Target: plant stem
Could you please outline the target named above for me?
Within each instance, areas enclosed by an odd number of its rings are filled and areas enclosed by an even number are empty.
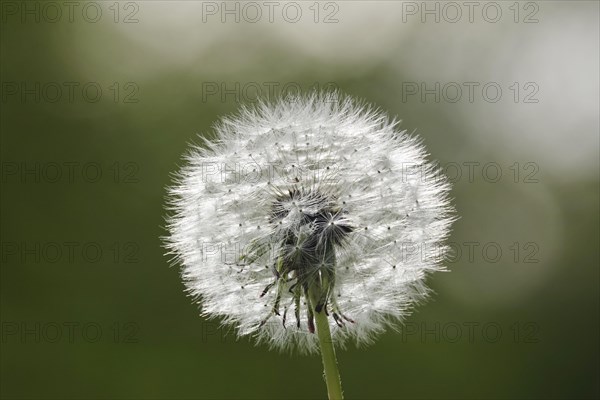
[[[327,296],[329,291],[329,279],[328,275],[320,273],[318,278],[309,286],[308,306],[313,310],[315,322],[324,369],[324,375],[328,391],[328,396],[329,400],[343,400],[340,375],[337,364],[328,318],[326,311]]]
[[[328,318],[323,308],[320,312],[315,312],[315,320],[317,332],[319,339],[322,358],[324,369],[324,373],[328,391],[329,400],[342,400],[343,397],[341,385],[341,381],[334,349],[329,326]]]

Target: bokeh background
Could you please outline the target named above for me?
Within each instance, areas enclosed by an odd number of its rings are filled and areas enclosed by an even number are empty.
[[[211,124],[221,115],[234,112],[240,104],[299,90],[335,88],[374,103],[403,121],[402,127],[421,136],[433,160],[438,160],[454,183],[453,195],[459,217],[450,240],[455,252],[447,272],[431,276],[432,300],[416,309],[400,332],[388,332],[370,347],[338,352],[347,398],[475,398],[479,399],[592,398],[599,397],[599,115],[599,3],[595,1],[475,2],[473,8],[462,3],[369,1],[272,3],[162,1],[49,3],[1,1],[1,231],[2,235],[0,393],[6,399],[324,398],[320,358],[276,353],[237,338],[226,328],[198,316],[198,307],[184,294],[177,267],[170,267],[162,246],[165,189],[190,143],[211,132]]]

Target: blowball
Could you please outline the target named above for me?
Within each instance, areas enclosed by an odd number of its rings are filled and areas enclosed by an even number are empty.
[[[250,335],[274,348],[312,352],[318,350],[318,338],[314,331],[314,313],[326,310],[334,343],[343,347],[349,340],[359,344],[369,343],[388,327],[395,327],[428,292],[423,283],[428,273],[441,270],[446,248],[443,244],[453,219],[447,194],[449,186],[433,164],[426,162],[426,153],[418,139],[396,129],[397,123],[371,107],[334,93],[295,97],[244,108],[235,116],[222,119],[215,127],[215,139],[194,147],[186,157],[187,163],[176,176],[176,183],[169,189],[170,211],[166,244],[175,261],[182,265],[182,275],[190,294],[200,302],[203,316],[220,318],[224,323],[233,325],[240,336]]]

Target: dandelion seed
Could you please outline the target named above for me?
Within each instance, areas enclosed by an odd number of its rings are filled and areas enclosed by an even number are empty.
[[[203,316],[221,318],[223,323],[235,325],[240,336],[251,335],[259,342],[281,350],[296,349],[303,353],[319,350],[319,337],[315,333],[315,317],[324,318],[334,344],[341,348],[348,342],[367,344],[387,328],[396,326],[427,293],[424,280],[430,272],[442,270],[445,248],[443,244],[453,220],[447,195],[449,186],[433,165],[426,162],[426,153],[419,140],[397,129],[397,124],[380,111],[334,93],[284,99],[243,109],[238,115],[224,119],[215,127],[217,140],[193,148],[170,191],[172,215],[168,219],[167,247],[181,265],[187,290],[201,301]],[[239,273],[232,270],[232,266],[240,267]]]

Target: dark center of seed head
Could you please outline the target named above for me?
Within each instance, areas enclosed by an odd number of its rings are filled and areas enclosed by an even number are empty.
[[[336,246],[342,245],[345,239],[354,229],[347,217],[347,211],[338,204],[337,200],[318,191],[295,187],[276,196],[271,206],[271,224],[278,228],[279,239],[282,245],[280,253],[277,257],[275,272],[276,280],[265,288],[261,295],[262,296],[281,279],[295,280],[287,290],[292,293],[296,307],[296,326],[300,328],[300,311],[299,307],[301,295],[306,297],[305,305],[310,304],[307,323],[309,332],[315,333],[314,314],[327,310],[329,297],[334,290],[336,258]],[[331,306],[331,314],[338,326],[343,327],[343,319],[354,322],[342,314],[334,301]],[[278,309],[283,290],[278,286],[275,302],[272,313],[279,315]],[[283,321],[284,327],[286,315],[284,311]],[[262,326],[269,317],[261,322]]]
[[[289,215],[293,208],[297,211],[297,221],[292,221],[291,227],[286,234],[286,245],[300,246],[308,251],[322,245],[340,245],[343,241],[354,229],[347,219],[347,213],[345,209],[337,205],[336,199],[328,197],[317,191],[300,188],[293,188],[277,196],[272,205],[271,222],[277,224]],[[310,236],[301,240],[297,234],[299,228],[306,225],[312,227]]]

